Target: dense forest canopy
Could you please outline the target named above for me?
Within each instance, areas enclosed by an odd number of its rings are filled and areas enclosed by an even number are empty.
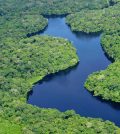
[[[109,100],[117,102],[120,102],[120,73],[119,75],[120,69],[120,62],[116,62],[112,64],[106,69],[106,70],[98,72],[93,73],[88,79],[85,84],[86,88],[93,92],[94,92],[95,97],[96,96],[102,96],[103,99]]]
[[[72,14],[67,17],[67,23],[71,25],[71,29],[74,31],[95,32],[100,31],[104,32],[103,36],[101,39],[101,41],[103,48],[108,55],[116,61],[106,70],[91,75],[88,79],[86,83],[86,87],[90,90],[94,91],[96,95],[101,95],[105,99],[110,99],[114,101],[120,102],[120,85],[119,80],[120,72],[119,68],[120,62],[120,37],[120,13],[119,15],[120,3],[119,5],[120,0],[100,0],[102,1],[94,0],[32,0],[0,0],[0,43],[1,51],[0,55],[1,59],[0,82],[1,82],[0,99],[0,133],[4,134],[9,133],[13,133],[14,130],[16,134],[23,133],[35,134],[39,133],[42,134],[47,133],[56,134],[54,133],[66,134],[79,133],[88,134],[105,133],[107,134],[120,133],[120,129],[112,123],[108,121],[104,121],[100,119],[95,119],[82,117],[78,115],[73,111],[60,112],[54,109],[46,109],[40,108],[26,104],[27,94],[30,90],[35,82],[42,79],[46,75],[60,71],[77,64],[79,60],[77,56],[76,51],[72,45],[69,41],[65,39],[52,37],[48,36],[37,36],[29,37],[27,36],[42,30],[46,27],[48,23],[47,19],[42,16],[49,15],[53,15]],[[108,77],[108,71],[112,71],[111,72]],[[101,87],[102,89],[101,91],[97,90]],[[108,94],[110,89],[111,96]],[[113,8],[109,6],[114,5]],[[108,81],[109,83],[105,82]],[[104,88],[103,83],[105,86]]]
[[[9,13],[13,13],[13,14],[17,12],[18,13],[22,11],[23,12],[27,12],[27,13],[31,12],[32,13],[37,13],[35,12],[46,15],[55,14],[66,14],[74,12],[77,12],[81,10],[82,9],[97,9],[104,8],[110,6],[111,3],[116,3],[120,0],[32,0],[16,0],[1,0],[1,5],[0,9],[1,15],[3,15]]]
[[[100,32],[104,32],[108,34],[119,33],[120,31],[120,14],[119,10],[120,8],[120,4],[116,4],[116,5],[109,8],[106,8],[98,10],[83,10],[80,12],[75,13],[67,16],[66,22],[70,25],[72,30],[75,31],[82,31],[88,33]]]
[[[13,40],[13,38],[15,39],[22,38],[28,35],[28,34],[43,30],[47,25],[48,22],[47,19],[42,16],[42,15],[37,14],[35,15],[16,15],[12,16],[12,15],[1,16],[0,19],[1,20],[0,23],[1,24],[0,27],[0,36],[1,34],[0,38],[4,43],[4,39],[5,41],[6,39],[11,37]]]
[[[14,131],[16,134],[21,134],[22,132],[21,127],[18,125],[12,123],[6,120],[4,120],[0,118],[0,134],[13,134]],[[1,128],[2,128],[2,129],[1,130]]]
[[[98,10],[84,10],[80,12],[75,13],[67,16],[66,21],[71,27],[72,30],[75,31],[80,31],[88,33],[95,33],[100,32],[102,33],[101,40],[101,44],[104,50],[108,56],[109,57],[116,62],[107,69],[107,70],[95,73],[90,76],[87,81],[85,85],[86,88],[90,91],[94,92],[94,95],[97,96],[101,96],[103,99],[108,100],[114,101],[116,102],[120,102],[120,77],[119,79],[120,73],[120,5],[119,3],[111,7]],[[99,76],[101,79],[99,81]],[[101,77],[105,76],[102,79]]]

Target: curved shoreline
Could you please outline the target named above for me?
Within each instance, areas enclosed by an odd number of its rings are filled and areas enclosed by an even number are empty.
[[[97,97],[94,97],[91,95],[89,96],[93,97],[96,101],[97,101],[101,103],[105,103],[103,104],[110,106],[112,110],[112,108],[113,106],[116,110],[117,105],[116,107],[116,103],[115,105],[110,103],[111,102],[107,102],[100,100],[98,100]],[[33,89],[36,88],[37,85],[41,85],[47,83],[48,82],[48,84],[50,80],[51,81],[50,79],[52,78],[51,77],[46,77],[48,76],[44,77],[49,81],[46,81],[45,79],[40,80],[40,84],[39,81],[35,84],[38,84],[34,86]],[[54,80],[55,78],[60,79],[58,78],[59,76],[59,71],[56,76],[55,74],[51,75],[54,77],[52,77]],[[87,116],[83,114],[79,114],[86,117],[93,117],[93,116],[88,116],[90,115]],[[31,92],[30,97],[32,95],[34,91],[32,89],[31,91],[30,94]],[[97,116],[97,117],[94,116],[94,118],[98,118],[98,117],[101,118],[103,118],[101,116]],[[88,35],[88,38],[91,38],[91,35],[86,34]],[[76,43],[74,41],[74,44],[72,40],[72,42],[75,46]],[[77,65],[80,66],[82,61]],[[85,92],[89,92],[87,93],[89,94],[91,93],[86,90]],[[101,44],[100,47],[102,50],[103,51]],[[68,73],[68,77],[69,75],[70,74],[72,73]],[[50,27],[48,26],[46,30]],[[41,91],[45,90],[42,86],[43,90]],[[105,118],[102,119],[107,120]],[[56,19],[55,17],[53,20]],[[60,37],[62,36],[57,35]],[[79,58],[82,60],[81,57]],[[76,34],[73,32],[72,32],[72,33]],[[80,32],[79,32],[80,34],[82,33]],[[57,108],[58,110],[60,109],[58,108]],[[62,19],[61,16],[60,18]],[[65,25],[68,27],[66,24]],[[84,36],[86,35],[85,33]],[[56,35],[51,35],[54,36]],[[78,54],[78,49],[77,52]],[[29,95],[28,98],[29,100]],[[42,95],[41,97],[43,98]],[[32,104],[35,105],[37,104]],[[42,107],[44,106],[39,106]],[[64,38],[66,38],[65,36]],[[97,71],[99,71],[98,69]],[[51,108],[53,108],[52,106]],[[70,30],[70,27],[69,28]],[[104,54],[105,56],[105,53]],[[74,71],[73,72],[74,74]],[[78,115],[78,112],[77,113]]]
[[[48,22],[44,23],[42,16],[44,16],[44,13],[53,14],[53,18],[60,16],[61,18],[70,14],[59,15],[68,12],[71,13],[77,11],[82,10],[83,6],[80,10],[78,7],[85,3],[80,3],[74,6],[74,0],[69,0],[73,2],[73,6],[69,1],[61,7],[61,2],[56,8],[57,3],[49,3],[45,2],[42,7],[40,2],[28,1],[17,2],[14,0],[9,2],[5,2],[2,0],[0,8],[1,7],[4,14],[0,14],[1,20],[1,33],[0,40],[1,38],[2,69],[1,68],[2,75],[1,79],[2,83],[0,94],[1,99],[0,106],[0,120],[1,130],[6,132],[12,131],[12,133],[17,132],[17,126],[21,128],[21,133],[76,133],[84,132],[93,133],[99,133],[105,132],[109,134],[112,133],[120,133],[120,124],[119,115],[120,107],[116,104],[112,104],[96,97],[93,97],[91,93],[86,90],[87,89],[83,90],[83,85],[84,81],[81,79],[85,79],[87,75],[97,70],[104,69],[109,62],[104,64],[105,60],[104,59],[99,67],[100,58],[99,60],[99,50],[96,55],[90,55],[91,49],[89,46],[94,47],[95,39],[98,43],[98,37],[89,37],[84,35],[81,38],[82,41],[78,40],[81,35],[74,34],[73,38],[69,38],[75,47],[78,45],[77,50],[82,49],[78,54],[81,58],[80,59],[80,63],[73,65],[76,61],[74,57],[75,57],[67,46],[63,49],[59,48],[59,46],[55,47],[55,51],[50,50],[54,47],[54,43],[58,45],[60,40],[55,41],[56,39],[50,44],[51,39],[44,40],[43,37],[38,37],[40,43],[37,43],[34,35],[42,33],[46,31],[48,27]],[[58,85],[57,91],[60,91],[55,97],[61,100],[62,107],[66,106],[70,107],[65,110],[61,110],[52,108],[44,108],[44,106],[39,107],[35,105],[28,104],[26,101],[31,89],[39,85],[39,79],[41,84],[41,85],[47,83],[48,85],[48,98],[47,102],[49,103],[49,97],[56,92],[54,92],[54,85],[52,88],[49,84],[52,78],[54,84],[54,81],[56,79],[55,85]],[[106,4],[96,1],[96,4],[89,3],[89,0],[88,1],[88,5],[95,6],[97,5],[104,8]],[[48,46],[50,45],[49,49],[43,49],[39,46],[46,44]],[[66,37],[67,33],[64,29],[62,32],[59,27],[60,33]],[[54,97],[50,99],[54,102],[59,105],[60,104]],[[64,90],[65,94],[59,94],[63,86],[65,87]],[[79,110],[75,112],[68,109],[73,109],[77,106]],[[51,55],[47,54],[44,58],[44,53],[51,51]],[[84,49],[84,47],[89,41],[88,49]],[[92,58],[93,56],[97,59],[96,64]],[[85,64],[79,72],[81,64]],[[38,98],[35,99],[41,98],[42,94],[38,94]],[[81,56],[84,52],[85,60]],[[68,57],[63,54],[68,54],[66,53],[70,52]],[[47,63],[46,56],[50,61],[51,65],[48,61]],[[39,22],[37,21],[40,15],[41,16]],[[61,55],[59,58],[54,53],[56,54],[58,51],[57,55]],[[92,67],[96,67],[96,70],[93,70]],[[55,32],[53,27],[53,37]],[[67,99],[71,101],[67,104]],[[9,126],[12,126],[13,130],[11,130]],[[85,59],[89,59],[92,61],[90,62]],[[57,73],[49,74],[51,72],[55,72]],[[44,98],[44,93],[42,98],[46,99],[47,97]],[[51,15],[45,16],[49,18]],[[97,50],[93,49],[93,53]],[[60,61],[54,63],[55,60]],[[73,78],[78,77],[78,80]],[[87,42],[86,44],[86,38],[88,38]],[[1,118],[3,123],[1,125]],[[65,0],[62,0],[63,4]],[[50,4],[50,8],[47,4]],[[37,18],[33,15],[38,16]],[[54,13],[58,14],[56,16]],[[75,43],[78,41],[80,43]],[[61,69],[61,71],[57,71]],[[77,105],[73,105],[76,103]]]

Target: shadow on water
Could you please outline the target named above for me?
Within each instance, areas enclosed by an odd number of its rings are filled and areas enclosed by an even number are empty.
[[[102,31],[97,32],[93,33],[89,33],[81,32],[73,31],[74,34],[78,37],[85,36],[86,37],[93,38],[91,37],[96,37],[101,35]]]
[[[105,51],[103,47],[101,47],[104,52],[105,57],[110,61],[111,61],[111,63],[115,62],[114,58],[110,57]]]
[[[63,76],[68,74],[72,71],[76,70],[79,64],[78,62],[77,64],[72,67],[70,67],[64,70],[62,70],[58,72],[51,74],[46,75],[43,79],[33,84],[36,85],[34,84],[39,84],[39,85],[43,83],[43,82],[47,82],[52,81],[55,77],[59,76]]]
[[[43,29],[41,30],[36,32],[30,33],[27,34],[27,37],[30,37],[41,34],[42,33],[47,29],[48,25]]]
[[[44,17],[49,19],[50,18],[59,18],[57,17],[61,18],[65,17],[70,14],[65,14],[59,15],[53,14],[51,15],[43,15]]]
[[[86,37],[84,38],[88,37],[86,38],[92,38],[96,37],[101,36],[102,32],[102,31],[97,32],[93,33],[77,32],[75,31],[72,32],[76,35],[77,39],[78,38],[82,36],[83,38]],[[111,57],[105,52],[103,46],[102,48],[102,44],[101,47],[103,51],[106,58],[107,58],[112,64],[115,60]]]
[[[38,84],[39,85],[45,82],[48,82],[54,80],[52,79],[56,79],[54,78],[58,76],[63,76],[69,74],[71,70],[72,71],[76,70],[76,69],[79,64],[79,61],[77,64],[72,67],[70,67],[64,70],[62,70],[53,74],[49,74],[45,76],[42,80],[35,82],[34,85]],[[29,95],[30,97],[33,93],[33,90],[30,90],[27,94],[27,100],[29,99]]]
[[[120,103],[117,103],[116,101],[116,103],[109,100],[105,100],[101,98],[103,97],[99,96],[94,96],[93,92],[89,92],[90,95],[95,97],[95,99],[103,103],[105,103],[110,106],[114,109],[115,109],[120,111]],[[86,90],[87,90],[87,89],[86,88]]]
[[[72,42],[77,51],[78,56],[80,60],[79,64],[71,68],[58,72],[54,74],[47,75],[43,80],[36,83],[34,85],[33,89],[28,93],[27,100],[30,104],[45,108],[55,108],[61,111],[71,110],[75,110],[76,113],[86,117],[101,118],[105,120],[109,120],[113,122],[117,125],[120,126],[120,104],[107,101],[103,100],[99,97],[97,97],[93,96],[93,94],[89,92],[84,88],[84,84],[88,76],[92,73],[100,70],[104,70],[107,66],[113,62],[113,59],[109,58],[103,50],[100,44],[100,37],[101,32],[99,33],[90,34],[86,34],[82,32],[71,32],[71,30],[69,26],[65,24],[65,18],[59,17],[54,16],[53,18],[49,17],[48,25],[44,31],[43,33],[39,32],[40,35],[47,35],[59,37],[66,38]]]

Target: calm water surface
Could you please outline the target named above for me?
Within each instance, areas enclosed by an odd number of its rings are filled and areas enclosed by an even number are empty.
[[[83,33],[73,33],[70,29],[65,23],[65,18],[55,17],[57,18],[49,18],[49,21],[48,26],[45,30],[41,35],[49,35],[53,36],[66,38],[70,40],[73,44],[77,51],[78,57],[79,55],[80,62],[77,66],[65,71],[50,76],[46,78],[42,81],[36,84],[33,88],[28,97],[28,103],[39,106],[39,107],[48,108],[55,108],[61,111],[71,110],[75,110],[76,112],[82,116],[91,117],[95,117],[101,118],[105,120],[109,120],[120,126],[120,105],[108,102],[103,101],[97,97],[93,97],[91,93],[87,91],[84,87],[84,83],[87,79],[88,75],[96,71],[103,70],[111,63],[107,58],[104,53],[101,47],[100,42],[100,35],[87,35]]]

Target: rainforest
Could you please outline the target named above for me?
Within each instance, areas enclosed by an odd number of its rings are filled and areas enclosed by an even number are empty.
[[[0,68],[0,134],[98,134],[120,134],[120,0],[65,0],[16,0],[0,0]]]

